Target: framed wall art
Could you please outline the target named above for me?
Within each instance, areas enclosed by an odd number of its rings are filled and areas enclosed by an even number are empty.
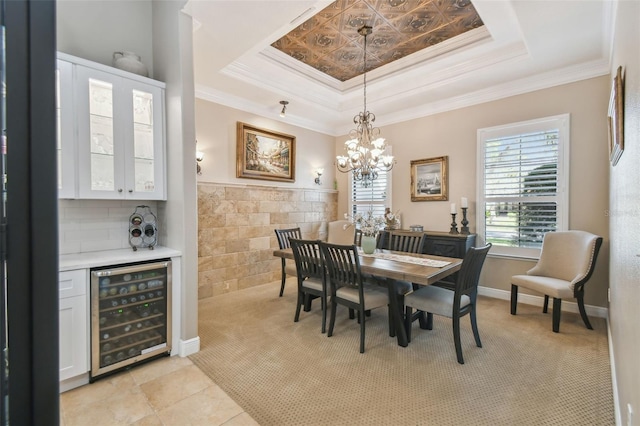
[[[609,148],[609,155],[612,166],[616,165],[624,149],[624,83],[622,73],[622,67],[619,65],[616,75],[613,80],[608,110]]]
[[[448,156],[438,157],[411,161],[411,201],[444,201],[448,200]]]
[[[244,178],[291,182],[295,182],[295,136],[289,135],[255,127],[245,123],[237,122],[237,178]]]

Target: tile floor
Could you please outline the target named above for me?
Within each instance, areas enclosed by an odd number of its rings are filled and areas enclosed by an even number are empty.
[[[253,419],[207,376],[192,363],[190,359],[175,356],[159,359],[61,394],[60,399],[61,426],[89,425],[94,426],[108,425],[171,426],[195,425],[218,426],[253,426],[258,425]]]

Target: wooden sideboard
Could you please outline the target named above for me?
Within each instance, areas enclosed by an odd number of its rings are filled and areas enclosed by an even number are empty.
[[[475,246],[476,234],[451,234],[447,232],[423,231],[427,238],[423,253],[428,254],[448,257],[463,258],[470,248]],[[378,245],[381,248],[388,248],[388,243],[389,231],[381,231],[380,238]],[[415,233],[407,230],[396,230],[395,232],[400,232]]]

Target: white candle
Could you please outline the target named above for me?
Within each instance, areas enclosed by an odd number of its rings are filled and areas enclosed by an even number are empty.
[[[451,203],[451,214],[455,214],[456,212],[456,205],[455,203]]]
[[[468,208],[468,199],[466,197],[462,197],[461,200],[461,207],[464,208]]]

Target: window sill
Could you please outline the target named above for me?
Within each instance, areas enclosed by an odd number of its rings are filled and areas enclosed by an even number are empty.
[[[506,259],[510,260],[527,261],[536,262],[539,260],[537,257],[511,254],[497,253],[490,253],[489,252],[488,257],[493,258]]]

